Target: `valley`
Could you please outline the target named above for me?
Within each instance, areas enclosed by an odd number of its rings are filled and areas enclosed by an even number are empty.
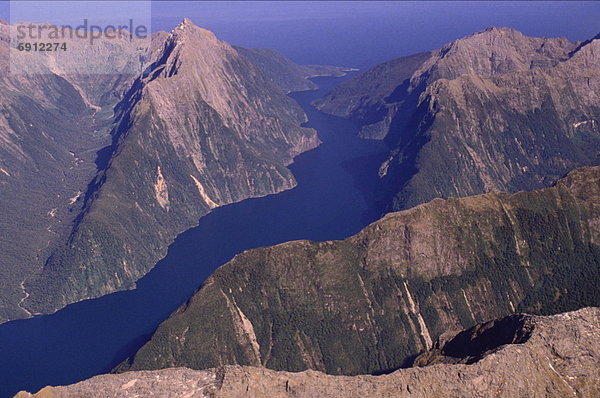
[[[0,23],[0,49],[4,69],[17,65],[36,70],[34,74],[5,73],[0,79],[3,89],[0,141],[0,202],[2,209],[0,259],[3,281],[0,288],[0,322],[56,311],[67,304],[135,287],[135,282],[152,268],[178,234],[197,224],[199,218],[215,207],[292,188],[297,183],[287,167],[296,155],[320,145],[314,129],[300,127],[307,117],[285,93],[289,88],[276,85],[288,80],[300,83],[315,74],[344,75],[339,67],[300,67],[276,52],[265,53],[260,60],[264,73],[248,57],[185,18],[172,32],[157,32],[138,42],[101,38],[91,47],[72,40],[69,54],[40,57],[12,49],[7,40],[8,25]],[[113,71],[114,63],[123,65],[121,72]]]
[[[227,365],[263,366],[274,370],[299,371],[310,369],[340,375],[381,374],[409,365],[415,355],[432,348],[432,342],[448,331],[469,328],[476,324],[516,313],[554,314],[597,305],[600,299],[595,287],[600,281],[600,231],[597,227],[600,216],[600,166],[575,169],[551,188],[514,194],[491,193],[463,198],[437,199],[408,210],[387,214],[348,239],[333,241],[297,240],[270,247],[252,249],[239,254],[212,274],[197,293],[158,328],[148,343],[118,367],[116,371],[149,370],[176,367],[203,369]]]
[[[335,78],[315,78],[320,90],[293,93],[292,97],[299,102],[308,116],[308,126],[317,130],[322,144],[317,148],[297,157],[290,167],[298,184],[295,188],[278,194],[218,207],[200,219],[198,226],[181,234],[168,249],[167,254],[148,274],[137,282],[134,290],[115,293],[69,305],[53,314],[9,322],[0,326],[0,340],[3,344],[0,368],[0,396],[9,396],[21,389],[36,391],[46,385],[68,384],[111,370],[145,343],[158,325],[191,296],[216,268],[244,250],[299,239],[323,240],[340,239],[353,234],[379,217],[371,194],[377,181],[377,164],[385,158],[386,148],[382,142],[363,140],[357,137],[355,127],[344,119],[323,114],[310,106],[310,102],[323,95],[339,81]]]
[[[432,47],[426,37],[415,38],[417,53],[383,51],[389,61],[379,64],[356,50],[366,38],[357,36],[367,25],[375,37],[389,10],[399,11],[405,4],[386,3],[358,14],[313,16],[325,26],[350,26],[355,42],[339,42],[358,64],[373,66],[360,72],[352,65],[300,65],[274,49],[243,47],[193,23],[190,18],[144,37],[102,35],[92,43],[66,39],[69,52],[21,51],[9,37],[9,25],[0,19],[0,24],[0,133],[0,396],[32,397],[177,396],[418,396],[581,396],[598,395],[600,244],[600,36],[542,37],[533,30],[485,25],[460,34],[431,30],[445,40]],[[261,27],[274,23],[274,42],[288,40],[285,54],[310,53],[312,44],[296,40],[303,3],[295,3],[281,21],[279,3],[270,15],[244,15]],[[331,8],[352,9],[355,3],[330,4]]]
[[[353,120],[360,128],[359,136],[384,140],[390,147],[389,157],[380,165],[381,185],[378,190],[379,201],[384,211],[403,210],[436,198],[461,197],[493,191],[513,192],[548,187],[575,167],[598,164],[600,151],[600,101],[599,40],[572,42],[562,38],[530,37],[514,29],[503,27],[490,27],[484,30],[451,42],[436,50],[398,58],[379,65],[340,85],[315,103],[321,110]]]

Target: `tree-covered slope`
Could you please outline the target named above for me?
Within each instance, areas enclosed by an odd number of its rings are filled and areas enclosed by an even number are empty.
[[[408,210],[389,214],[347,240],[321,242],[297,241],[243,252],[217,270],[191,299],[159,327],[147,344],[120,366],[119,370],[157,369],[178,366],[202,369],[228,364],[261,365],[271,369],[297,371],[309,368],[335,374],[379,373],[400,367],[414,355],[431,347],[434,340],[446,331],[470,327],[478,323],[522,311],[549,314],[600,304],[597,286],[600,281],[599,223],[600,219],[600,166],[574,170],[551,188],[514,194],[494,193],[459,199],[435,200]]]
[[[111,59],[96,56],[93,74],[86,70],[86,62],[77,63],[71,53],[58,55],[63,63],[56,63],[53,55],[43,55],[19,51],[9,46],[8,25],[0,24],[0,171],[0,322],[31,315],[22,305],[28,294],[24,288],[30,277],[39,270],[53,249],[69,232],[82,207],[83,199],[90,183],[98,171],[98,151],[110,144],[110,132],[114,117],[113,109],[135,79],[134,75],[109,73],[112,64],[125,64],[132,59],[151,54],[163,37],[159,34],[142,43],[119,39],[111,40],[99,40],[93,45],[68,41],[68,48],[75,53],[115,53]],[[66,73],[70,65],[79,66],[81,74]]]

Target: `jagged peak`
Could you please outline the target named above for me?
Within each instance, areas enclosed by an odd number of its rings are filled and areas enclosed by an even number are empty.
[[[170,32],[174,33],[178,31],[184,31],[188,29],[192,28],[196,26],[190,19],[186,17]]]
[[[207,29],[198,26],[193,23],[192,20],[186,17],[170,32],[174,37],[181,38],[187,35],[199,35],[206,40],[217,41],[215,34],[211,31]]]
[[[510,27],[509,27],[490,26],[485,29],[479,32],[475,33],[475,35],[479,34],[488,33],[499,34],[503,34],[507,33],[523,35],[522,32]]]
[[[439,51],[456,47],[463,44],[469,44],[482,45],[481,40],[487,40],[489,44],[496,44],[498,40],[506,41],[507,43],[516,46],[520,44],[516,41],[519,40],[530,42],[536,42],[552,40],[565,42],[569,41],[563,37],[549,38],[545,37],[529,36],[518,30],[511,27],[506,27],[490,26],[485,29],[467,36],[459,38],[443,46]],[[590,41],[600,37],[600,34],[592,39]]]
[[[452,48],[464,43],[472,43],[479,42],[482,38],[505,39],[509,39],[513,40],[516,38],[531,38],[526,36],[521,32],[513,28],[507,27],[502,27],[490,26],[485,29],[481,31],[472,34],[455,40],[443,46],[441,50]]]
[[[191,19],[186,17],[182,20],[181,25],[188,25],[195,26]]]
[[[181,66],[185,64],[192,65],[201,62],[198,56],[201,53],[206,55],[211,54],[210,58],[214,60],[222,58],[227,51],[236,51],[227,43],[218,39],[215,34],[211,31],[196,25],[188,18],[184,18],[168,35],[164,41],[163,52],[157,65],[163,63],[166,67],[164,70],[167,76],[172,76],[178,73]]]
[[[514,28],[491,26],[481,31],[453,41],[433,52],[434,56],[429,62],[425,63],[420,72],[428,71],[437,77],[454,78],[463,74],[476,74],[486,77],[517,71],[523,71],[535,68],[548,68],[554,66],[560,61],[568,58],[569,51],[573,50],[575,44],[564,38],[548,38],[527,36]]]

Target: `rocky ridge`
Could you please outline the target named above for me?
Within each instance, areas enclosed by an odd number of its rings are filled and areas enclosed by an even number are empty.
[[[446,342],[439,342],[439,347],[422,355],[421,367],[402,369],[382,376],[333,376],[310,370],[296,373],[272,371],[264,368],[233,366],[204,370],[194,370],[179,368],[98,376],[70,386],[60,387],[47,387],[35,394],[20,392],[15,398],[78,398],[139,397],[236,397],[240,396],[259,397],[362,397],[366,396],[430,398],[434,396],[477,397],[499,396],[506,397],[596,397],[600,392],[597,370],[600,365],[600,309],[586,308],[577,311],[548,317],[517,315],[486,324],[458,334]],[[460,363],[464,358],[454,357],[440,365],[440,352],[458,354],[453,347],[457,339],[462,348],[483,347],[479,358],[470,364]]]

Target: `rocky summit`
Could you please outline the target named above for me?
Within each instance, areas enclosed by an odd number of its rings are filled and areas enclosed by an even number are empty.
[[[292,373],[256,367],[228,366],[204,370],[194,370],[179,368],[98,376],[73,385],[62,387],[46,387],[34,395],[22,391],[14,398],[57,398],[162,397],[216,398],[249,397],[279,398],[290,397],[409,397],[420,398],[443,397],[552,397],[561,398],[570,396],[592,398],[600,396],[600,383],[597,372],[600,365],[600,308],[586,308],[577,311],[551,316],[516,315],[479,325],[464,331],[447,335],[436,343],[436,348],[417,357],[418,366],[378,376],[333,376],[314,371]]]

